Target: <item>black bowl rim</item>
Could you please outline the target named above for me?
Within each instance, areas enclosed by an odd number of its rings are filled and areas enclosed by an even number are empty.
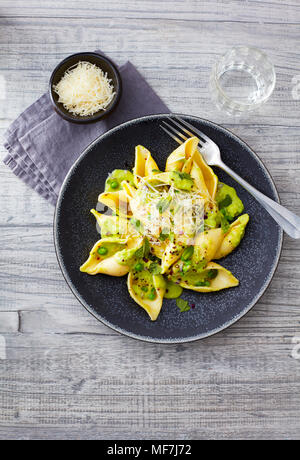
[[[62,60],[55,68],[52,73],[49,82],[49,93],[50,99],[55,111],[64,119],[72,123],[79,124],[86,124],[95,122],[105,117],[115,109],[119,102],[121,97],[122,91],[122,81],[120,73],[116,65],[107,57],[103,55],[96,52],[79,52],[74,54],[70,55]],[[53,81],[57,72],[61,67],[63,65],[73,58],[78,58],[82,57],[83,59],[90,56],[98,58],[100,60],[105,61],[111,68],[118,82],[118,88],[116,88],[116,94],[109,109],[101,112],[101,111],[91,116],[74,118],[70,115],[63,112],[60,107],[55,100],[53,96]]]
[[[283,240],[283,230],[279,228],[279,239],[277,247],[277,252],[274,265],[263,285],[261,289],[254,298],[244,309],[240,314],[234,317],[220,327],[208,332],[186,338],[158,339],[129,332],[111,323],[94,312],[80,295],[70,279],[61,257],[59,250],[58,235],[58,228],[57,224],[60,207],[63,199],[64,191],[77,166],[80,162],[98,142],[107,136],[120,129],[124,129],[128,125],[134,124],[144,120],[154,120],[163,117],[169,117],[174,114],[168,113],[163,113],[139,117],[125,122],[113,128],[101,135],[88,145],[70,169],[62,184],[57,202],[55,208],[53,229],[55,250],[59,265],[66,282],[74,295],[87,311],[99,321],[111,329],[121,334],[143,342],[151,343],[170,344],[189,343],[204,339],[215,335],[227,329],[245,316],[258,302],[269,286],[274,276],[278,266],[282,252]],[[280,198],[277,188],[269,171],[263,162],[250,146],[234,133],[226,128],[209,120],[190,115],[176,113],[177,116],[184,117],[209,124],[228,133],[239,142],[247,146],[253,156],[262,166],[269,180],[272,187],[278,203],[280,203]]]

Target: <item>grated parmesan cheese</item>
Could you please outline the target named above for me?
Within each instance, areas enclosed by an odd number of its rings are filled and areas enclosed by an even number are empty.
[[[111,83],[111,80],[107,78],[107,73],[104,73],[97,65],[84,61],[80,61],[79,63],[67,70],[63,77],[57,85],[53,86],[54,91],[58,94],[59,98],[58,102],[62,103],[65,108],[70,112],[76,115],[85,116],[90,116],[101,110],[105,110],[115,95],[114,89]]]

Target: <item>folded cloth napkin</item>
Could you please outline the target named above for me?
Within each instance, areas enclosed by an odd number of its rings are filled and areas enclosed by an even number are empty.
[[[101,134],[121,123],[140,116],[169,112],[168,108],[156,94],[137,70],[131,63],[127,62],[120,70],[123,86],[122,97],[116,109],[104,119],[92,124],[83,125],[70,123],[62,119],[54,110],[48,94],[44,94],[41,98],[23,112],[10,126],[4,136],[4,145],[9,152],[4,161],[16,175],[47,200],[55,205],[63,181],[68,171],[84,149]]]

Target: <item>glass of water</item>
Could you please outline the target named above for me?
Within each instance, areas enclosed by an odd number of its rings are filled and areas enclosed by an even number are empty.
[[[274,66],[266,54],[257,48],[242,46],[233,48],[220,58],[213,68],[210,80],[210,86],[212,97],[218,108],[231,115],[239,116],[246,112],[252,111],[260,106],[268,100],[274,90],[276,82],[276,76]]]

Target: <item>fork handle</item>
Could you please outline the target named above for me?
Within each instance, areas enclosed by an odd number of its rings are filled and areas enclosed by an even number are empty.
[[[226,172],[242,186],[258,201],[273,218],[286,233],[291,237],[295,239],[300,239],[300,217],[290,211],[286,208],[279,204],[262,193],[256,189],[227,166],[222,162],[217,165]]]

